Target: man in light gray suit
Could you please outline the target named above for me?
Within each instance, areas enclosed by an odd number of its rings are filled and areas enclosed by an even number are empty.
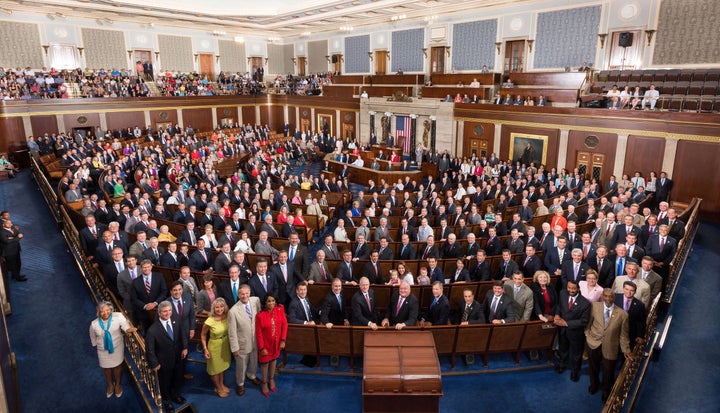
[[[245,391],[244,383],[246,376],[254,385],[260,385],[261,381],[257,377],[257,370],[258,362],[255,332],[255,319],[261,308],[259,298],[250,296],[250,287],[246,284],[242,284],[238,292],[238,300],[228,312],[228,335],[231,351],[236,361],[236,378],[237,386],[236,391],[239,396],[244,395]]]
[[[512,275],[512,279],[505,282],[504,286],[505,294],[513,299],[513,305],[517,319],[516,321],[529,321],[531,316],[534,305],[533,294],[532,290],[524,283],[522,271],[515,271]]]
[[[649,256],[644,256],[641,260],[641,270],[639,278],[643,280],[650,285],[651,292],[650,295],[651,302],[657,295],[661,290],[663,281],[661,276],[654,271],[653,268],[655,262],[653,258]]]
[[[262,255],[268,255],[272,256],[272,261],[277,261],[279,251],[270,244],[268,240],[268,233],[265,231],[261,231],[259,235],[259,239],[255,245],[255,253]]]
[[[123,270],[118,273],[117,280],[118,290],[123,302],[123,306],[134,323],[137,323],[136,313],[132,303],[131,294],[131,288],[132,280],[139,275],[140,271],[137,265],[137,256],[133,255],[128,255],[125,259],[125,266]],[[122,254],[122,249],[116,246],[113,250],[113,254],[119,253]]]

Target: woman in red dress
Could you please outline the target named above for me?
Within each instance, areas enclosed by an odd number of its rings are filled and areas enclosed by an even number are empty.
[[[280,355],[280,351],[285,348],[288,326],[284,310],[282,305],[276,303],[276,299],[273,294],[268,294],[265,298],[263,308],[265,309],[256,315],[256,337],[258,350],[259,354],[258,359],[261,366],[261,370],[263,379],[262,386],[262,392],[265,397],[269,397],[269,390],[275,393],[276,389],[274,378],[277,359]]]

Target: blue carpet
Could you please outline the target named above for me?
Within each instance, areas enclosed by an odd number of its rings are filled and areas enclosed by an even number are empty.
[[[43,200],[28,172],[22,172],[18,178],[0,183],[0,209],[13,211],[13,220],[24,230],[26,238],[23,244],[24,273],[30,280],[25,283],[11,282],[13,313],[8,319],[12,347],[18,358],[21,395],[24,412],[73,412],[84,411],[129,412],[141,411],[141,406],[125,377],[125,395],[120,399],[105,399],[105,384],[94,350],[89,344],[87,329],[94,316],[94,307],[90,296],[67,255],[62,239],[55,229]],[[720,398],[715,391],[720,385],[720,375],[716,368],[720,353],[717,344],[720,326],[714,311],[708,311],[707,302],[713,302],[720,282],[708,269],[720,266],[716,245],[720,239],[720,226],[703,223],[687,266],[683,281],[670,312],[675,317],[660,361],[651,365],[646,382],[640,393],[637,408],[641,412],[685,411],[707,412],[720,410]],[[531,362],[523,354],[520,366],[525,371],[514,371],[515,366],[509,354],[490,357],[489,369],[484,369],[479,358],[474,366],[465,366],[460,357],[456,361],[456,369],[451,372],[448,358],[441,358],[444,396],[441,400],[441,412],[498,411],[506,412],[599,412],[602,408],[599,395],[590,396],[587,391],[589,380],[584,366],[579,384],[571,382],[568,373],[558,375],[543,361]],[[319,375],[299,364],[298,356],[290,356],[288,370],[277,377],[278,392],[266,398],[251,384],[242,400],[233,394],[224,400],[215,396],[203,362],[189,361],[187,370],[196,376],[184,386],[183,395],[201,412],[226,411],[240,407],[241,411],[258,412],[267,410],[309,412],[361,412],[361,360],[356,360],[356,375],[350,375],[347,359],[341,359],[340,368],[329,368],[327,360],[322,360],[323,370],[338,373],[334,375]],[[233,368],[226,373],[226,383],[230,388],[235,385]],[[200,360],[200,355],[194,351],[190,358]]]

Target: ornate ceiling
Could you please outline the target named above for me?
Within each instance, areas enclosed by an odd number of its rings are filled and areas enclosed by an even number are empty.
[[[292,39],[323,33],[345,32],[375,25],[409,22],[431,22],[443,16],[494,9],[500,11],[503,6],[514,6],[539,2],[541,0],[339,0],[335,1],[303,0],[213,0],[205,2],[194,0],[1,0],[0,5],[4,11],[44,14],[50,19],[62,19],[68,17],[94,19],[101,25],[112,26],[115,22],[134,23],[150,27],[156,25],[209,31],[219,35],[272,37],[279,40]]]

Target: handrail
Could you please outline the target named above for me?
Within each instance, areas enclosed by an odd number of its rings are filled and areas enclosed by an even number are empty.
[[[58,197],[38,165],[36,159],[31,157],[31,166],[33,170],[33,175],[61,232],[71,257],[80,272],[87,287],[95,303],[102,300],[112,302],[117,310],[123,312],[128,320],[130,319],[125,312],[120,301],[105,286],[104,280],[97,269],[84,259],[80,242],[77,231],[72,223],[65,206],[58,207],[57,201]],[[136,332],[125,336],[125,347],[127,351],[125,355],[125,363],[135,384],[139,390],[146,412],[163,412],[157,373],[149,368],[145,355],[145,343],[139,333]]]
[[[645,373],[656,342],[656,329],[659,307],[671,304],[677,286],[680,280],[697,231],[700,206],[702,199],[695,197],[691,203],[693,210],[688,221],[686,234],[684,238],[678,241],[679,246],[670,268],[669,285],[665,295],[661,292],[654,300],[648,315],[647,326],[644,338],[644,344],[637,344],[633,349],[634,358],[630,360],[626,359],[613,388],[602,411],[604,413],[617,413],[623,410],[632,411],[637,394],[643,382]]]

